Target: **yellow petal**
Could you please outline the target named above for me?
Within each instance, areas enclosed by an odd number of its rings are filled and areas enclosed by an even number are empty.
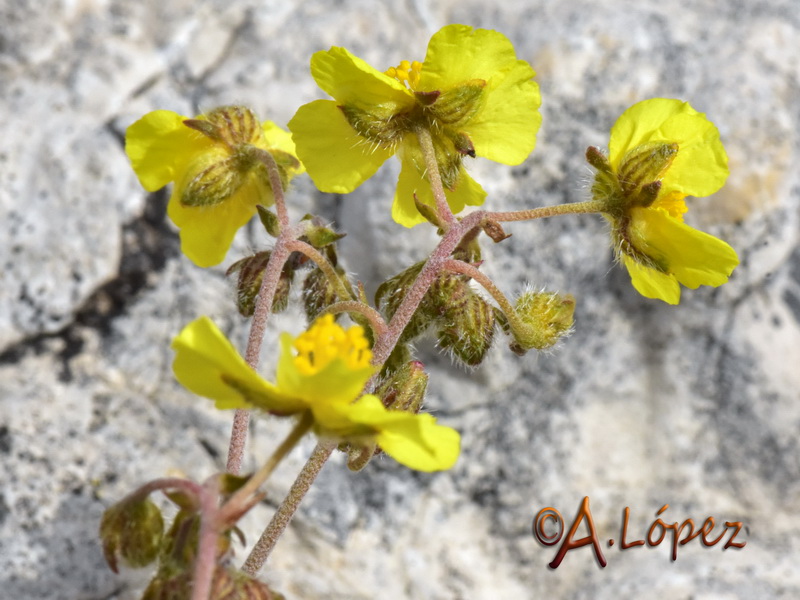
[[[143,187],[149,191],[158,190],[181,175],[182,168],[198,154],[212,146],[213,142],[198,132],[184,125],[183,121],[187,118],[171,111],[159,110],[148,113],[129,127],[126,132],[126,144],[125,149],[133,168]]]
[[[184,254],[200,267],[210,267],[223,261],[237,231],[248,222],[255,213],[257,204],[268,206],[273,205],[274,199],[271,189],[261,169],[255,169],[245,176],[245,180],[236,193],[218,204],[206,206],[184,206],[180,201],[185,186],[194,174],[190,171],[185,179],[175,186],[168,208],[168,215],[180,229],[181,247]]]
[[[342,359],[335,359],[322,369],[310,376],[299,371],[295,363],[295,356],[292,346],[294,338],[289,333],[283,333],[280,338],[281,351],[276,374],[277,387],[282,393],[303,402],[307,406],[313,409],[319,405],[336,404],[345,404],[353,401],[362,391],[365,384],[375,371],[373,367],[350,369]]]
[[[449,25],[437,32],[430,40],[418,87],[420,91],[443,91],[467,81],[478,79],[487,82],[481,99],[483,106],[462,130],[472,139],[477,155],[500,163],[512,165],[521,164],[535,148],[535,137],[541,122],[541,116],[538,111],[541,101],[538,85],[532,79],[535,73],[528,63],[517,59],[512,43],[503,35],[493,30],[477,29],[462,25]]]
[[[414,201],[414,195],[421,202],[430,206],[436,206],[430,185],[411,157],[415,154],[403,151],[401,155],[401,169],[392,209],[392,217],[398,223],[406,227],[411,227],[426,221],[416,208]],[[482,205],[486,197],[486,192],[462,167],[460,171],[458,187],[452,191],[445,188],[445,196],[453,213],[457,214],[463,210],[466,205],[477,206]]]
[[[495,88],[487,91],[485,104],[479,113],[464,127],[464,131],[471,138],[477,155],[506,165],[517,165],[523,162],[535,148],[536,138],[542,119],[538,109],[541,103],[538,85],[530,79],[535,73],[526,62],[518,61],[517,65],[504,75]]]
[[[264,132],[263,141],[264,139],[263,149],[270,150],[276,149],[296,157],[297,154],[294,142],[292,138],[292,134],[278,126],[274,122],[266,121],[261,124]],[[306,172],[304,167],[301,162],[297,168],[288,170],[288,174],[290,178],[294,176]]]
[[[174,375],[182,385],[196,394],[214,400],[217,408],[224,409],[240,408],[245,409],[256,408],[280,414],[290,414],[303,410],[304,406],[281,394],[276,388],[253,371],[224,335],[208,317],[201,317],[186,326],[173,341],[172,347],[176,354],[173,364]]]
[[[428,472],[449,469],[454,465],[460,452],[460,436],[458,432],[448,427],[437,425],[435,420],[430,414],[416,414],[400,411],[388,411],[377,397],[370,395],[365,395],[354,404],[335,406],[319,423],[325,428],[325,421],[338,430],[327,430],[339,437],[357,444],[376,441],[386,453],[399,462],[413,469]]]
[[[387,158],[393,154],[393,150],[370,144],[355,131],[347,121],[334,101],[318,100],[300,107],[288,125],[292,133],[298,156],[318,189],[323,192],[336,193],[349,193],[374,174]]]
[[[674,275],[667,274],[662,272],[642,265],[627,255],[623,255],[622,259],[630,275],[632,283],[637,292],[647,298],[660,299],[672,305],[678,304],[680,300],[680,287]]]
[[[413,95],[403,84],[379,71],[341,47],[333,47],[329,50],[316,52],[311,58],[311,73],[319,87],[341,104],[352,104],[356,106],[373,110],[378,107],[388,115],[404,112],[413,107],[415,101]]]
[[[664,260],[668,271],[674,275],[680,283],[692,289],[705,285],[716,287],[725,283],[732,272],[739,262],[736,252],[725,242],[708,234],[692,228],[673,218],[663,209],[647,209],[637,208],[632,211],[631,235],[634,245],[657,260]]]
[[[494,30],[477,29],[464,25],[452,24],[442,28],[431,37],[422,67],[418,91],[444,90],[470,80],[482,79],[487,81],[487,85],[491,85],[490,80],[493,76],[503,77],[504,72],[514,67],[518,62],[513,45],[504,35]]]
[[[678,151],[672,164],[662,178],[661,196],[676,193],[701,197],[710,195],[722,187],[728,175],[727,156],[720,140],[717,128],[706,118],[705,114],[695,111],[688,103],[673,99],[656,98],[639,102],[624,112],[612,128],[609,146],[609,157],[612,167],[616,171],[627,152],[646,142],[673,142],[678,144]]]

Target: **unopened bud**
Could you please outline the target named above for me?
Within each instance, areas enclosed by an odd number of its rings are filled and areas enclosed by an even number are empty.
[[[425,264],[422,260],[382,283],[378,288],[375,295],[375,303],[389,320],[393,317],[408,291],[419,275]],[[408,342],[425,331],[432,320],[432,315],[428,314],[425,300],[423,300],[401,335],[399,342]]]
[[[273,591],[264,583],[231,568],[219,566],[215,567],[208,598],[215,600],[285,600],[284,596]],[[188,570],[171,576],[160,573],[154,578],[142,596],[142,600],[183,600],[191,597],[192,588],[194,584],[194,569]]]
[[[409,361],[397,370],[389,377],[382,381],[375,391],[375,395],[379,397],[385,406],[390,410],[396,410],[416,413],[420,410],[425,394],[429,378],[424,369],[424,365],[418,361]]]
[[[335,285],[331,282],[326,274],[318,267],[314,267],[306,276],[303,284],[302,297],[306,315],[309,323],[313,322],[322,311],[339,300],[345,300],[338,297]],[[347,281],[345,271],[340,267],[336,267],[335,270],[346,286],[350,287]],[[334,317],[338,318],[339,314]]]
[[[484,299],[470,290],[469,294],[464,297],[462,301],[450,307],[444,320],[445,324],[438,332],[437,337],[440,346],[451,351],[456,358],[469,366],[477,366],[483,361],[493,342],[495,326],[494,310]]]
[[[260,220],[268,234],[275,238],[279,236],[281,227],[277,216],[272,211],[261,205],[256,206]]]
[[[521,355],[531,349],[544,350],[552,347],[561,338],[568,334],[572,328],[575,303],[573,295],[562,295],[550,292],[536,292],[530,291],[521,295],[516,302],[515,311],[518,319],[508,318],[508,326],[514,338],[510,348],[516,353]]]
[[[237,261],[227,270],[226,276],[238,272],[239,276],[237,284],[237,308],[242,316],[249,317],[254,313],[256,299],[261,287],[265,270],[269,261],[271,253],[270,251],[263,251]],[[283,267],[273,299],[272,308],[272,313],[279,313],[286,309],[294,276],[294,261],[290,258]]]
[[[347,235],[344,233],[338,233],[328,227],[324,226],[310,225],[306,231],[304,236],[313,247],[320,249],[341,239]]]
[[[106,561],[114,572],[118,572],[118,557],[128,565],[135,568],[141,568],[151,563],[157,558],[163,537],[164,524],[160,509],[146,497],[124,500],[106,510],[100,524],[100,536]]]

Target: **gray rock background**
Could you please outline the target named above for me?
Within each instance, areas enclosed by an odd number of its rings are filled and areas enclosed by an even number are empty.
[[[327,466],[265,571],[265,578],[293,599],[649,598],[800,598],[800,397],[800,183],[796,166],[800,157],[800,19],[795,0],[548,2],[489,3],[473,0],[431,2],[184,0],[129,2],[118,0],[2,0],[0,13],[0,401],[0,598],[137,599],[148,573],[127,570],[117,577],[103,563],[95,533],[103,509],[143,481],[179,471],[198,479],[223,468],[231,416],[186,393],[172,380],[170,340],[183,325],[200,314],[210,314],[243,348],[247,326],[232,310],[233,289],[222,273],[237,255],[267,243],[256,227],[242,231],[224,266],[201,271],[180,255],[175,230],[164,218],[165,192],[148,195],[139,187],[122,150],[124,128],[145,112],[162,107],[187,114],[229,103],[243,103],[284,126],[299,105],[321,96],[307,70],[311,52],[340,44],[380,68],[423,56],[428,37],[445,23],[460,22],[503,31],[538,72],[544,119],[536,150],[525,164],[514,168],[478,161],[471,170],[491,194],[487,206],[508,209],[586,199],[590,174],[581,156],[587,145],[604,145],[615,118],[635,100],[657,96],[685,98],[719,125],[733,173],[722,192],[691,204],[690,223],[729,240],[743,261],[726,287],[687,292],[678,308],[640,298],[612,261],[602,219],[587,216],[509,225],[513,238],[486,247],[486,269],[509,294],[530,283],[571,292],[578,298],[576,333],[553,353],[516,358],[500,343],[482,367],[467,374],[427,342],[418,347],[433,377],[428,405],[442,421],[463,432],[464,453],[453,471],[434,475],[415,474],[385,459],[354,475],[337,459]],[[402,230],[387,217],[397,166],[393,164],[347,198],[318,194],[305,177],[296,182],[291,200],[295,217],[315,210],[349,233],[342,247],[348,267],[371,287],[432,249],[435,238],[425,229]],[[629,539],[644,537],[659,508],[668,503],[664,521],[744,521],[745,549],[704,548],[695,539],[670,562],[668,546],[619,550],[623,507],[631,507]],[[587,548],[570,552],[557,570],[548,569],[557,547],[543,548],[531,537],[531,519],[543,506],[557,507],[570,525],[582,497],[589,496],[600,540],[618,539],[601,570]],[[309,438],[269,483],[269,500],[245,520],[248,538],[255,539],[313,445]],[[267,456],[286,426],[259,420],[247,456],[251,467]],[[298,311],[273,319],[269,332],[300,329]]]

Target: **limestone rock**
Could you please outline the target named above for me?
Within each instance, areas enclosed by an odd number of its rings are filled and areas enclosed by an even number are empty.
[[[466,373],[426,340],[418,348],[432,376],[427,407],[463,434],[463,454],[454,470],[432,476],[410,472],[385,458],[352,475],[337,456],[326,466],[263,575],[290,599],[630,598],[659,594],[668,598],[799,598],[800,456],[798,445],[800,365],[799,121],[800,21],[793,0],[760,2],[544,2],[489,4],[475,0],[391,3],[357,0],[253,3],[246,0],[88,1],[7,3],[0,10],[0,180],[0,440],[0,594],[12,598],[139,598],[147,573],[112,574],[103,563],[96,532],[102,509],[142,482],[176,471],[199,479],[223,468],[231,417],[181,389],[171,378],[169,340],[190,320],[207,313],[243,348],[248,326],[234,312],[232,287],[222,272],[240,254],[269,244],[257,226],[243,229],[223,266],[201,271],[180,255],[176,232],[165,216],[167,191],[149,195],[140,188],[123,152],[124,128],[145,112],[162,107],[190,115],[226,102],[248,103],[263,117],[285,125],[300,104],[322,96],[307,71],[312,52],[342,45],[379,68],[422,57],[429,35],[451,21],[500,30],[539,73],[544,119],[534,154],[514,168],[478,161],[469,168],[489,193],[488,206],[501,211],[587,199],[589,176],[582,154],[588,145],[605,145],[612,122],[631,103],[649,97],[682,97],[718,124],[733,172],[727,186],[712,198],[691,201],[688,221],[731,242],[743,260],[729,284],[718,289],[684,290],[683,302],[675,308],[639,297],[612,258],[603,220],[587,216],[508,225],[512,238],[485,246],[485,269],[508,294],[531,285],[572,293],[577,297],[576,332],[553,352],[519,358],[498,343],[482,367]],[[430,251],[436,239],[425,227],[406,232],[388,217],[398,167],[390,165],[346,198],[320,194],[302,177],[290,197],[295,215],[316,211],[349,233],[342,243],[343,261],[370,288]],[[631,507],[629,539],[643,539],[663,504],[666,523],[709,517],[747,524],[745,549],[704,548],[697,540],[679,548],[677,562],[669,560],[669,538],[656,548],[619,549],[622,510]],[[532,520],[541,507],[557,507],[569,526],[583,497],[588,496],[608,568],[599,569],[589,548],[571,551],[557,570],[547,569],[558,547],[543,548],[531,535]],[[293,452],[268,486],[269,500],[245,519],[244,530],[252,542],[313,447],[310,439]],[[249,468],[268,455],[285,424],[262,419],[254,425]],[[303,327],[299,310],[272,319],[267,336]],[[267,343],[265,369],[275,358]]]

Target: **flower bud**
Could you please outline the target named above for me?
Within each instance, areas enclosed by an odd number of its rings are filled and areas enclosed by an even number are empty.
[[[444,320],[445,324],[437,333],[438,342],[442,348],[450,350],[455,357],[467,365],[473,367],[479,365],[484,359],[493,342],[495,324],[494,311],[491,305],[477,294],[469,290],[468,294],[459,302],[450,305]],[[468,288],[466,281],[464,285]]]
[[[312,246],[318,249],[322,248],[336,242],[346,236],[346,233],[337,233],[332,229],[323,225],[312,224],[307,229],[304,236]]]
[[[405,411],[413,413],[419,412],[425,395],[429,378],[424,369],[424,365],[418,361],[408,361],[391,376],[382,381],[374,392],[388,409]]]
[[[569,333],[573,324],[575,301],[572,295],[562,295],[550,292],[536,292],[530,291],[521,295],[516,302],[515,309],[517,318],[508,318],[507,322],[514,339],[510,346],[513,351],[521,356],[531,349],[544,350],[552,347],[561,338]]]
[[[306,276],[303,284],[302,297],[306,315],[309,323],[313,322],[321,312],[331,305],[340,300],[345,300],[339,298],[337,294],[336,288],[323,271],[318,267],[314,267]],[[348,288],[351,288],[346,277],[346,272],[340,267],[335,267],[336,272]],[[340,315],[334,315],[334,319],[338,319]]]
[[[266,231],[271,236],[277,238],[280,233],[280,225],[277,215],[262,205],[257,205],[256,207],[260,220]]]
[[[382,283],[378,288],[375,295],[375,304],[386,315],[387,319],[391,319],[402,302],[407,292],[416,280],[426,262],[422,261],[409,267],[400,273]],[[424,332],[432,321],[434,315],[428,314],[426,302],[428,295],[420,305],[402,333],[398,343],[408,342]]]
[[[261,287],[265,270],[271,255],[271,251],[263,251],[238,261],[231,265],[225,275],[229,275],[238,272],[239,276],[237,284],[237,308],[242,316],[249,317],[254,313],[256,299]],[[288,305],[289,294],[294,277],[294,262],[291,257],[285,264],[281,273],[273,300],[272,307],[272,313],[282,312]]]
[[[160,509],[146,497],[123,500],[106,510],[100,524],[100,536],[106,561],[114,572],[118,572],[118,558],[122,558],[125,563],[134,568],[145,567],[157,558],[162,542],[164,524]]]
[[[215,568],[208,598],[215,600],[285,600],[284,596],[273,591],[266,584],[238,571],[218,565]],[[174,575],[159,573],[151,582],[142,596],[142,600],[183,600],[191,597],[194,575],[193,568]]]

